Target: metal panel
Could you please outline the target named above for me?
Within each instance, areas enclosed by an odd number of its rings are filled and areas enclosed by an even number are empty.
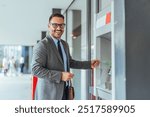
[[[115,70],[112,73],[113,82],[112,82],[114,87],[111,87],[114,89],[113,96],[114,96],[113,99],[126,99],[126,93],[125,86],[126,88],[125,75],[125,24],[124,19],[125,21],[124,12],[124,0],[115,0],[113,1],[112,12],[112,23],[113,21],[112,28],[113,28],[112,33],[112,50],[115,50],[112,53],[112,70]]]

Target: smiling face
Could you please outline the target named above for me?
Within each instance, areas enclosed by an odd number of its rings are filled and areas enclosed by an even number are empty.
[[[48,25],[48,30],[49,28],[50,33],[54,38],[59,39],[60,39],[64,31],[64,25],[65,27],[64,20],[64,19],[60,17],[53,17],[50,21]]]

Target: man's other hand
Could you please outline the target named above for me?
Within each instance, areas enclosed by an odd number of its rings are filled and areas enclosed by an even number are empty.
[[[63,81],[67,81],[72,79],[74,75],[75,74],[73,74],[69,72],[62,72],[62,76],[61,80]]]

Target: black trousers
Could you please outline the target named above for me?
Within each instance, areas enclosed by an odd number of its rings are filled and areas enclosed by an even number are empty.
[[[64,90],[62,100],[67,100],[66,89],[65,91],[66,87],[66,81],[64,84]]]

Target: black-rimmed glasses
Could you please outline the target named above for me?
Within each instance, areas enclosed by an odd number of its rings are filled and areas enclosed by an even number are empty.
[[[64,23],[60,24],[56,23],[50,23],[50,26],[51,24],[53,28],[57,28],[59,26],[62,30],[65,26],[65,24]]]

